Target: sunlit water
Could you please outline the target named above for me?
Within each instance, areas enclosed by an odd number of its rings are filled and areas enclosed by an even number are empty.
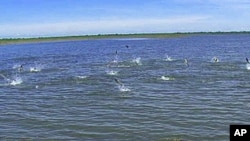
[[[250,124],[250,65],[245,63],[245,58],[250,56],[250,35],[233,35],[205,35],[168,39],[121,39],[74,41],[46,43],[40,43],[13,45],[1,45],[0,50],[0,107],[1,111],[0,118],[0,140],[55,140],[59,139],[74,140],[102,140],[111,141],[124,140],[161,141],[179,139],[190,141],[229,141],[229,124]],[[211,61],[213,57],[217,57],[219,62]],[[18,68],[23,64],[23,70],[18,72]],[[187,57],[188,65],[183,62]]]

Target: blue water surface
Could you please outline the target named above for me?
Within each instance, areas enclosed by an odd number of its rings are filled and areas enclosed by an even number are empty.
[[[236,34],[214,35],[200,35],[161,39],[153,38],[130,38],[72,41],[0,45],[0,107],[1,111],[0,118],[0,140],[94,140],[103,140],[112,141],[122,140],[165,141],[174,140],[203,141],[229,141],[229,124],[249,124],[250,120],[250,82],[250,66],[246,62],[246,57],[250,57],[250,34]],[[217,57],[220,62],[214,62],[212,57]],[[23,69],[19,70],[22,64]]]

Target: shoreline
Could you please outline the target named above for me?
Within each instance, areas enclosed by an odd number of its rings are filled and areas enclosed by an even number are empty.
[[[0,39],[0,45],[15,44],[31,43],[50,42],[69,41],[89,40],[102,39],[106,39],[129,38],[176,38],[189,36],[194,35],[207,35],[211,34],[211,35],[230,34],[250,34],[250,32],[244,31],[240,32],[189,32],[165,33],[147,33],[127,34],[107,34],[89,35],[69,36],[48,37],[44,37],[26,38],[6,38]]]

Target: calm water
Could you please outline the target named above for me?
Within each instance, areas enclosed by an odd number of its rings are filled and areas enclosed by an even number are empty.
[[[125,140],[130,141],[134,140],[151,141],[169,141],[175,139],[181,139],[187,141],[229,141],[229,124],[250,124],[250,71],[247,66],[245,58],[250,56],[250,35],[234,35],[205,35],[168,39],[115,39],[59,42],[12,45],[4,45],[0,47],[0,111],[0,140],[7,140],[52,140],[56,139],[77,140],[103,140],[110,141]],[[219,62],[211,61],[214,56],[219,58]],[[23,63],[23,70],[19,73],[18,68]],[[184,58],[188,58],[188,65],[184,63]]]

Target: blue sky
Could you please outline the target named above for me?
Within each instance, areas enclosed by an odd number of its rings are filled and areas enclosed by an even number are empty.
[[[127,33],[155,33],[188,32],[211,31],[250,31],[250,0],[0,0],[0,38],[19,37],[61,36],[76,35],[106,34]]]

